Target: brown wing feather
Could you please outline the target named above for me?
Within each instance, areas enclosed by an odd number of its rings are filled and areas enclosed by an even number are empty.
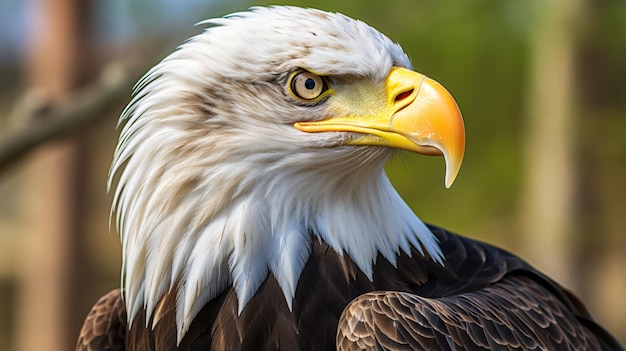
[[[121,293],[118,288],[105,295],[96,302],[87,316],[80,333],[76,348],[77,351],[121,351],[125,350],[125,340],[127,331],[126,314],[125,308],[121,298]]]
[[[347,306],[340,319],[337,337],[338,350],[365,350],[369,349],[386,350],[495,350],[603,350],[602,346],[590,330],[584,327],[564,304],[538,282],[527,276],[510,276],[487,288],[474,292],[439,298],[424,298],[407,292],[375,292],[362,295]]]
[[[439,266],[429,261],[423,263],[428,275],[428,281],[410,289],[390,290],[366,293],[348,304],[339,321],[336,341],[338,350],[497,350],[517,349],[528,350],[539,349],[562,350],[622,350],[621,346],[605,331],[594,323],[592,318],[580,301],[570,293],[517,257],[490,245],[455,235],[436,227],[430,228],[438,238],[446,259],[445,266]],[[398,271],[402,272],[409,267],[399,262]]]

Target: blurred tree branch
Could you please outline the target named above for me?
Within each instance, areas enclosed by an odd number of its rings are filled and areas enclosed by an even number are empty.
[[[127,62],[117,62],[109,65],[103,70],[98,79],[84,88],[76,92],[65,101],[61,103],[54,104],[46,100],[45,97],[37,96],[37,92],[27,92],[16,104],[9,118],[14,126],[0,137],[0,172],[8,168],[39,145],[47,141],[62,137],[110,116],[101,113],[107,106],[130,95],[130,88],[141,74],[137,67]]]

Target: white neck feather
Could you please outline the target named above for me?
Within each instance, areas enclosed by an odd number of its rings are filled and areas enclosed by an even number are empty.
[[[128,160],[118,186],[117,209],[123,247],[125,296],[130,322],[142,308],[146,309],[147,321],[153,316],[153,326],[160,317],[152,314],[165,293],[177,285],[177,324],[179,339],[183,336],[196,315],[204,305],[231,284],[237,292],[240,313],[271,271],[281,287],[287,304],[291,307],[301,272],[310,255],[312,235],[325,242],[341,255],[348,255],[368,278],[372,279],[372,270],[379,253],[395,265],[400,250],[410,255],[412,246],[441,263],[442,254],[434,236],[406,204],[392,186],[382,168],[388,150],[378,149],[373,157],[384,159],[346,168],[335,168],[332,173],[322,165],[297,173],[289,166],[266,167],[268,161],[258,156],[245,169],[238,163],[221,163],[218,169],[193,159],[188,162],[191,178],[181,174],[164,181],[170,172],[180,172],[188,167],[178,161],[181,169],[164,169],[170,157],[154,154],[152,167],[134,158]],[[200,179],[192,171],[213,168]],[[265,165],[265,174],[254,167],[255,163]],[[343,151],[345,159],[353,159],[355,154]],[[335,179],[328,179],[328,173],[337,175]],[[142,184],[136,184],[138,177],[144,179]]]

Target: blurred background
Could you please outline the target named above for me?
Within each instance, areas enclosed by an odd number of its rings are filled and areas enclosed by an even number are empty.
[[[288,3],[341,12],[368,23],[401,44],[412,59],[415,69],[438,80],[452,92],[464,114],[467,136],[466,159],[454,186],[446,191],[443,185],[444,165],[441,159],[402,154],[387,165],[391,179],[406,200],[423,220],[500,246],[518,254],[577,293],[606,328],[626,343],[626,84],[626,3],[622,0],[471,0],[321,1],[292,1]],[[245,9],[254,4],[244,0],[5,0],[0,3],[0,350],[72,350],[84,317],[98,297],[119,286],[120,250],[117,234],[108,224],[111,197],[106,191],[106,177],[117,137],[116,120],[129,99],[133,82],[189,36],[203,31],[198,21]]]

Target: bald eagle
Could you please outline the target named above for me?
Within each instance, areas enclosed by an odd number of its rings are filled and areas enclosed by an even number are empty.
[[[622,348],[610,335],[596,324],[579,299],[519,258],[497,248],[424,224],[394,190],[382,166],[398,149],[444,157],[446,164],[445,186],[450,186],[457,174],[464,154],[465,135],[461,114],[451,95],[437,82],[412,70],[410,61],[399,45],[364,23],[337,13],[291,7],[257,8],[204,22],[208,29],[189,40],[149,71],[136,85],[134,97],[122,115],[123,127],[111,169],[110,182],[117,180],[113,209],[121,238],[123,260],[122,287],[102,297],[87,316],[77,346],[78,350],[341,350],[387,349],[444,350],[522,349],[539,350],[605,350]]]

